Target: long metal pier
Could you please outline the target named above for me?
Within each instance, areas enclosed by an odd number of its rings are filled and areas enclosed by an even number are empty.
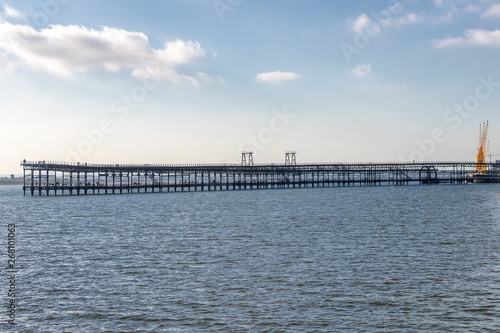
[[[398,163],[330,163],[308,164],[216,165],[131,165],[115,164],[111,165],[78,163],[66,163],[47,161],[24,161],[20,164],[23,168],[24,182],[23,191],[31,196],[136,193],[230,190],[354,186],[407,185],[454,184],[463,184],[473,182],[498,182],[500,171],[500,163],[483,163],[487,170],[485,175],[475,175],[477,162],[428,162]]]

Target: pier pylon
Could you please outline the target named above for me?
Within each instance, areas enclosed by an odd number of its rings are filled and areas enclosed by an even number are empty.
[[[253,151],[243,151],[241,152],[242,154],[241,165],[244,166],[254,166],[253,155]]]
[[[285,165],[296,165],[296,151],[286,151],[285,154]]]

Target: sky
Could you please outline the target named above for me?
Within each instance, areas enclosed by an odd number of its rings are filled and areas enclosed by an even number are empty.
[[[314,0],[182,0],[144,1],[48,0],[0,1],[0,174],[21,174],[21,160],[102,163],[157,164],[240,163],[241,151],[254,151],[254,163],[284,163],[285,151],[296,151],[297,162],[474,161],[478,149],[479,125],[489,120],[490,151],[493,160],[500,157],[500,96],[500,0],[422,0],[382,1],[368,0],[346,1]]]

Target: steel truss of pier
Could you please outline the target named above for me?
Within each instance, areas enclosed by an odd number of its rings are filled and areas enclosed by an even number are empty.
[[[78,163],[65,163],[45,161],[24,161],[20,164],[23,168],[24,182],[23,191],[33,196],[52,195],[74,195],[136,193],[233,190],[299,188],[396,185],[463,184],[473,181],[477,162],[423,162],[379,163],[333,163],[305,164],[219,165],[131,165],[115,164],[111,165]],[[500,163],[484,163],[486,174],[494,176],[485,179],[498,178]]]

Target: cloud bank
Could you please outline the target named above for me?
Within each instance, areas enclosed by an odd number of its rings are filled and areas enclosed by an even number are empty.
[[[166,42],[161,49],[152,48],[149,44],[148,38],[144,33],[127,31],[122,29],[107,27],[97,30],[75,25],[53,25],[40,30],[36,30],[29,26],[0,21],[0,54],[4,59],[8,59],[10,64],[15,63],[18,67],[22,66],[35,70],[39,70],[63,77],[69,77],[76,73],[83,73],[93,70],[102,70],[114,72],[124,69],[130,69],[133,77],[140,78],[153,77],[157,79],[178,83],[186,82],[196,85],[199,81],[191,76],[178,73],[178,66],[190,63],[196,59],[205,56],[205,52],[198,42],[178,40]],[[17,15],[14,11],[9,15]]]

